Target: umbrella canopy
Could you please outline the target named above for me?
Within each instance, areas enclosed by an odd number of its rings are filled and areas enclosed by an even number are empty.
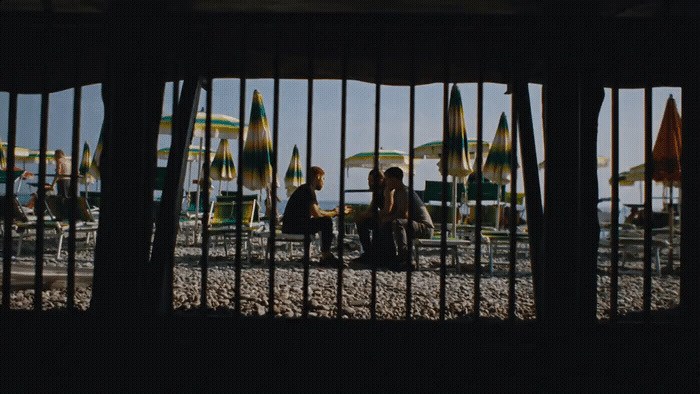
[[[609,158],[601,156],[597,156],[597,167],[600,168],[604,168],[608,166],[609,164]],[[543,161],[538,164],[538,169],[543,170],[545,165],[545,161]]]
[[[289,166],[286,172],[285,177],[285,184],[287,196],[290,197],[297,187],[303,184],[304,182],[299,151],[297,146],[295,143]]]
[[[188,149],[187,158],[188,161],[192,161],[197,160],[201,157],[203,158],[205,152],[197,145],[190,145]],[[158,159],[163,160],[168,160],[170,149],[168,146],[157,151]],[[216,153],[212,148],[210,152],[210,157],[214,157]]]
[[[240,132],[240,123],[238,119],[224,114],[211,114],[211,137],[223,139],[237,139]],[[193,137],[203,138],[205,133],[206,119],[206,112],[197,112],[193,133]],[[172,128],[172,115],[164,115],[161,120],[159,130],[159,134],[171,134]],[[243,139],[246,139],[246,128],[244,127],[244,131]]]
[[[499,185],[504,185],[510,183],[511,163],[510,164],[511,148],[511,141],[505,113],[502,113],[500,119],[498,127],[492,144],[484,164],[483,176],[493,182]]]
[[[222,138],[211,165],[210,172],[210,176],[213,180],[226,181],[233,180],[236,176],[236,172],[229,146],[228,140]]]
[[[29,149],[24,148],[20,147],[15,147],[15,157],[16,163],[23,162],[23,163],[32,162],[29,159],[30,153]],[[7,152],[7,142],[0,142],[0,146],[1,146],[0,150],[2,150],[6,160]],[[38,155],[36,161],[38,164]]]
[[[653,149],[652,155],[654,164],[652,176],[655,181],[664,182],[680,182],[681,170],[680,156],[681,150],[681,119],[677,109],[675,101],[671,95],[668,99],[657,137]]]
[[[248,133],[246,137],[241,160],[243,167],[241,170],[243,178],[243,186],[251,190],[260,190],[269,188],[272,182],[272,167],[271,163],[272,145],[268,122],[265,113],[263,99],[258,90],[254,90],[253,99]]]
[[[419,146],[414,149],[415,157],[419,157],[425,159],[439,159],[442,154],[442,141],[434,141]],[[477,150],[477,140],[468,140],[468,151],[467,151],[470,163],[474,160]],[[482,151],[485,157],[489,150],[490,144],[486,142],[482,141]]]
[[[404,172],[408,172],[409,162],[409,155],[405,152],[394,150],[386,150],[380,149],[378,156],[378,166],[379,170],[383,171],[391,167],[400,167]],[[345,165],[347,169],[352,168],[374,168],[374,151],[369,152],[361,152],[345,159]]]
[[[452,87],[448,110],[447,156],[447,174],[456,177],[467,177],[472,171],[470,163],[467,159],[467,148],[466,127],[464,118],[464,114],[460,91],[455,83]],[[440,168],[442,173],[442,164]]]
[[[88,174],[89,169],[91,165],[91,154],[89,144],[85,141],[82,157],[81,163],[79,169],[79,174],[84,177],[83,181],[84,185],[89,183],[92,184],[96,180],[92,176]]]

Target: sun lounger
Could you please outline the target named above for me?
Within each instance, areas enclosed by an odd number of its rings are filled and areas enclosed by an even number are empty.
[[[222,237],[226,255],[228,255],[228,249],[227,242],[229,238],[235,238],[237,230],[236,209],[238,204],[234,201],[216,201],[211,206],[210,213],[209,232],[212,242]],[[257,199],[244,200],[242,207],[241,234],[246,246],[246,257],[249,262],[250,258],[251,240],[251,232],[259,227],[258,223],[253,221],[254,213],[256,211]]]

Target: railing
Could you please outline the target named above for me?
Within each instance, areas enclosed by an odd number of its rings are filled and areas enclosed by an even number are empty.
[[[617,202],[619,198],[619,90],[615,86],[612,90],[612,120],[611,137],[612,147],[611,252],[610,319],[615,322],[618,318],[619,288],[619,212]],[[68,245],[67,276],[67,309],[75,309],[76,206],[78,167],[76,159],[72,161],[70,194],[72,198]],[[15,195],[11,182],[7,182],[5,198],[4,235],[2,291],[2,309],[10,310],[12,254],[12,216],[10,208]],[[509,220],[508,319],[516,320],[517,212],[512,208]],[[439,282],[439,320],[446,320],[447,190],[443,189],[442,207]],[[35,257],[34,310],[42,310],[45,225],[43,215],[38,215],[37,222]],[[651,276],[652,248],[651,215],[647,215],[644,225],[643,286],[643,312],[648,317],[651,310]],[[347,106],[347,78],[342,78],[340,142],[340,173],[339,202],[342,207],[345,203],[345,173]],[[39,185],[45,184],[48,129],[49,93],[42,93],[41,101]],[[7,179],[14,168],[17,124],[17,93],[10,93],[8,114]],[[202,228],[201,279],[200,309],[208,312],[207,283],[209,267],[209,236],[207,226],[208,218],[205,214]],[[471,316],[477,320],[481,316],[482,244],[481,237],[474,238],[474,297]],[[273,175],[278,173],[278,164],[280,60],[276,57],[276,75],[274,79],[273,144]],[[409,114],[409,175],[408,186],[411,193],[415,188],[413,171],[415,139],[415,84],[411,84]],[[310,56],[308,86],[307,147],[307,174],[312,161],[314,67]],[[652,163],[651,87],[646,87],[644,98],[644,122],[645,162]],[[234,313],[241,314],[241,242],[242,234],[239,226],[236,235],[234,298]],[[270,231],[269,291],[267,313],[271,316],[275,314],[275,271],[278,263],[275,259],[275,231]],[[309,317],[310,238],[306,237],[304,246],[303,275],[302,318]],[[207,115],[205,141],[204,179],[208,179],[213,87],[212,78],[207,78],[208,92],[205,106]],[[383,73],[383,64],[380,58],[377,62],[377,82],[375,86],[375,130],[374,134],[375,168],[379,149],[381,77]],[[81,86],[74,89],[72,157],[79,158]],[[477,147],[483,142],[483,121],[484,81],[479,81],[477,87]],[[513,96],[511,113],[512,125],[512,164],[517,162],[518,125],[522,120]],[[414,319],[412,300],[413,268],[406,270],[405,319]],[[371,271],[370,319],[377,319],[377,266],[373,265]],[[343,266],[339,266],[337,273],[337,318],[343,317]],[[646,165],[644,209],[651,213],[651,165]],[[344,259],[345,215],[340,211],[338,231],[338,253],[340,259]],[[444,136],[447,132],[448,88],[451,81],[447,65],[443,92]],[[240,123],[245,124],[246,77],[240,79]],[[482,234],[482,198],[476,199],[475,233]],[[476,179],[481,179],[481,164],[484,160],[481,149],[476,149]],[[512,165],[510,190],[517,190],[517,167]],[[39,187],[37,204],[43,207],[46,197],[46,189]],[[178,100],[179,80],[173,83],[173,110]],[[272,188],[272,210],[276,210],[276,188]],[[243,144],[239,143],[239,169],[244,167],[241,160]],[[272,230],[276,227],[276,218],[271,214],[269,225]],[[209,205],[208,188],[203,189],[203,200]],[[511,207],[516,205],[517,193],[511,193]],[[238,191],[242,190],[242,177],[238,176]],[[240,191],[237,217],[241,217]],[[477,182],[477,194],[481,196],[481,183]]]

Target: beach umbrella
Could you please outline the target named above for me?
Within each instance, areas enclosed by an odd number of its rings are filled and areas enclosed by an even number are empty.
[[[5,149],[4,147],[0,147],[0,169],[6,169],[7,165],[6,158]]]
[[[681,176],[681,165],[680,161],[681,149],[681,119],[672,95],[670,95],[667,101],[660,127],[653,149],[652,155],[653,161],[653,172],[652,177],[655,181],[668,183],[670,187],[669,200],[669,240],[673,246],[674,219],[673,198],[673,190],[674,184],[680,184]],[[669,256],[669,270],[673,265],[673,254],[671,249]]]
[[[253,97],[248,134],[246,138],[242,154],[241,162],[242,164],[241,173],[243,177],[243,186],[251,190],[258,190],[269,189],[273,180],[272,166],[271,162],[272,150],[272,142],[268,122],[266,116],[262,97],[258,90],[254,90]]]
[[[87,173],[96,179],[100,179],[99,167],[100,163],[101,154],[103,146],[103,142],[102,137],[103,128],[102,127],[100,133],[94,154],[92,158],[92,162]]]
[[[223,114],[211,114],[211,138],[228,139],[237,139],[240,133],[240,121],[236,118]],[[206,112],[201,111],[197,113],[193,133],[193,137],[204,138],[205,134],[206,120]],[[170,135],[172,131],[172,115],[166,115],[161,118],[159,129],[159,134],[163,134]],[[244,126],[243,139],[246,137],[246,129]]]
[[[442,141],[433,141],[414,148],[415,157],[426,159],[439,159],[442,154]],[[467,151],[469,160],[472,165],[476,155],[477,149],[477,140],[468,140],[468,151]],[[482,141],[482,151],[485,157],[489,150],[490,144],[487,142]]]
[[[438,163],[441,175],[446,168],[447,174],[452,176],[453,189],[452,192],[452,205],[453,209],[452,228],[452,234],[456,234],[456,219],[457,211],[456,207],[457,185],[457,179],[461,179],[465,182],[467,176],[473,172],[467,154],[468,144],[466,136],[466,126],[464,118],[464,114],[460,91],[455,83],[452,87],[448,108],[448,127],[446,139],[447,149],[446,163],[442,163],[442,160]]]
[[[500,214],[501,186],[510,183],[511,167],[511,140],[505,113],[502,113],[500,118],[498,127],[485,162],[483,172],[483,176],[493,182],[499,185],[497,203],[497,227],[500,223]]]
[[[300,157],[298,148],[295,143],[289,166],[286,172],[285,177],[285,184],[287,196],[289,198],[296,188],[304,183]]]
[[[196,160],[200,160],[200,155],[203,159],[205,151],[200,151],[199,145],[190,145],[187,152],[187,156],[186,160],[190,162]],[[158,150],[157,155],[159,160],[168,160],[170,152],[170,147],[166,147]],[[210,149],[210,157],[214,157],[216,153],[215,149]]]
[[[88,192],[88,184],[91,184],[95,182],[94,178],[90,175],[88,173],[91,163],[91,154],[89,144],[85,141],[84,146],[81,162],[79,169],[79,174],[81,175],[85,189],[86,199]]]
[[[409,155],[404,152],[396,150],[385,150],[380,148],[378,155],[378,166],[379,170],[384,171],[391,167],[400,167],[404,172],[408,172],[409,164]],[[364,168],[373,169],[375,152],[371,151],[369,152],[361,152],[349,157],[345,159],[346,172],[351,168]],[[414,163],[416,163],[418,159],[415,160]]]
[[[234,165],[232,156],[230,151],[229,144],[227,139],[221,139],[217,151],[211,164],[210,173],[211,179],[219,181],[219,193],[221,193],[221,185],[222,181],[232,181],[236,176],[236,170]]]
[[[609,158],[601,156],[597,156],[597,168],[604,168],[608,166],[609,164]],[[543,170],[545,165],[545,161],[543,161],[538,164],[538,168],[539,170]]]
[[[30,153],[29,149],[24,148],[16,146],[14,151],[15,153],[15,163],[21,163],[25,164],[34,161],[29,159]],[[1,150],[4,155],[5,161],[7,154],[7,143],[0,141]],[[38,156],[36,161],[38,164]],[[4,167],[7,165],[5,164],[2,166]]]

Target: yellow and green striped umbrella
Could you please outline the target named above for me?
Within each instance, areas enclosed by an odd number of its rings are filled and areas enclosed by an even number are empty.
[[[268,189],[271,185],[273,176],[271,163],[272,145],[268,122],[265,113],[263,99],[258,90],[254,90],[251,110],[250,121],[241,159],[242,165],[243,186],[251,190],[259,190]]]
[[[297,146],[295,143],[289,166],[285,175],[285,184],[287,196],[290,197],[292,193],[296,190],[296,188],[304,183],[304,181],[299,151]]]
[[[468,145],[466,135],[466,126],[464,118],[464,114],[460,92],[456,84],[454,84],[451,91],[451,95],[449,103],[448,112],[447,153],[447,174],[456,177],[463,178],[469,175],[472,171],[471,165],[467,157],[467,149]],[[439,168],[442,174],[442,163]]]
[[[205,151],[200,149],[199,145],[190,145],[188,149],[187,158],[188,162],[189,161],[199,160],[200,153],[203,159]],[[168,146],[157,151],[158,159],[163,160],[168,160],[170,149]],[[213,158],[216,153],[212,148],[210,152],[210,157]]]
[[[30,155],[30,150],[25,148],[19,147],[15,147],[15,159],[16,163],[21,163],[19,162],[26,163],[33,162],[33,158],[32,160],[29,159]],[[6,160],[7,152],[7,143],[0,141],[0,145]],[[38,164],[38,155],[36,161]]]
[[[240,132],[240,124],[239,120],[228,115],[220,114],[211,114],[211,138],[230,139],[237,139]],[[197,112],[193,133],[193,137],[203,138],[205,133],[206,119],[206,112]],[[167,115],[162,117],[159,129],[159,134],[171,134],[172,128],[172,115]],[[246,129],[244,126],[244,138],[245,140]]]
[[[400,167],[404,172],[408,172],[409,162],[409,155],[405,152],[394,150],[386,150],[380,149],[378,153],[378,166],[379,170],[383,171],[391,167]],[[345,159],[345,163],[346,169],[353,168],[374,168],[374,151],[369,152],[361,152]]]
[[[5,149],[4,147],[0,147],[0,169],[2,169],[4,170],[7,166],[5,151]]]
[[[442,148],[443,146],[442,141],[433,141],[419,146],[414,149],[415,157],[426,159],[439,159],[442,154]],[[475,158],[477,150],[477,140],[468,140],[468,157],[471,164]],[[488,142],[482,141],[482,147],[483,157],[485,157],[488,152],[490,145]]]
[[[83,182],[85,185],[95,183],[95,178],[88,174],[89,169],[91,165],[91,154],[89,144],[85,141],[82,157],[81,163],[79,169],[79,174],[84,177]]]
[[[510,183],[511,167],[511,140],[505,113],[501,113],[499,124],[484,165],[483,172],[483,176],[498,185],[504,185]]]
[[[99,136],[97,145],[92,160],[88,173],[90,175],[96,179],[100,179],[99,167],[100,163],[100,159],[103,146],[102,136],[103,128],[102,128]]]
[[[236,176],[236,171],[230,149],[228,140],[221,138],[220,143],[210,167],[210,176],[213,180],[226,181],[233,180]]]

